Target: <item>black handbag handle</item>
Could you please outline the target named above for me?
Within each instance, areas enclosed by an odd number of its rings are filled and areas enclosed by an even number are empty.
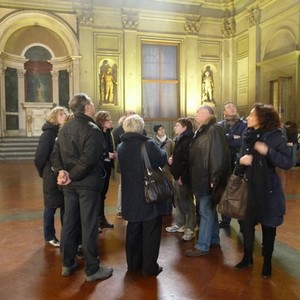
[[[147,143],[143,142],[141,148],[142,159],[144,163],[145,169],[146,167],[148,174],[149,172],[151,173],[150,169],[151,170],[152,169],[150,161],[148,155],[146,148],[146,144]]]

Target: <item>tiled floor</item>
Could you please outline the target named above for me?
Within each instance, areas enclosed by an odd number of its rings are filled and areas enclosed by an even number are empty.
[[[115,269],[111,278],[102,282],[88,283],[84,281],[83,261],[79,261],[80,269],[71,276],[66,278],[60,275],[61,269],[59,250],[44,245],[42,230],[42,216],[43,204],[41,188],[42,181],[38,176],[32,162],[0,162],[0,300],[29,299],[128,299],[132,300],[146,299],[206,299],[224,299],[300,299],[300,168],[295,168],[286,172],[280,171],[286,191],[287,201],[287,214],[284,223],[278,230],[273,262],[273,277],[268,280],[260,278],[262,259],[260,255],[260,230],[258,226],[254,258],[255,262],[253,269],[238,272],[231,267],[241,259],[242,249],[236,220],[232,221],[231,230],[221,230],[221,249],[213,249],[209,255],[201,258],[186,258],[183,251],[193,246],[193,242],[182,242],[180,234],[168,234],[163,231],[159,263],[165,270],[156,278],[144,277],[140,274],[127,276],[124,247],[126,221],[116,218],[116,198],[118,182],[112,181],[106,206],[106,214],[109,221],[115,224],[115,229],[107,229],[99,235],[100,245],[100,258],[103,263],[110,265]],[[170,216],[164,219],[165,225],[169,225],[171,221]],[[57,227],[59,236],[60,226],[57,218]]]

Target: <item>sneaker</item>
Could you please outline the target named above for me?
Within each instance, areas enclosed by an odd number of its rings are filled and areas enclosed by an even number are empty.
[[[71,266],[69,267],[64,267],[63,265],[62,270],[62,276],[70,276],[74,271],[75,270],[76,270],[78,266],[76,262]]]
[[[60,247],[60,241],[56,238],[52,239],[54,240],[50,240],[45,242],[47,244],[45,245],[50,245],[54,247]]]
[[[185,251],[185,255],[189,257],[198,257],[208,255],[209,253],[208,251],[204,251],[194,248],[192,249],[190,249]]]
[[[178,232],[183,233],[185,230],[185,225],[184,225],[180,227],[175,224],[171,224],[173,225],[169,227],[166,227],[166,231],[169,232],[173,233],[174,232]]]
[[[92,275],[90,276],[86,276],[85,278],[87,282],[93,282],[93,281],[106,279],[112,276],[113,270],[111,267],[103,266],[105,265],[100,265],[98,271]]]
[[[189,228],[187,228],[184,233],[184,234],[181,239],[185,241],[189,241],[193,239],[195,236],[193,231]]]
[[[122,212],[118,212],[116,217],[120,219],[122,218]]]

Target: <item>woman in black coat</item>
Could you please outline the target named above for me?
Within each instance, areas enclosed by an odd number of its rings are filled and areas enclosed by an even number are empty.
[[[174,131],[176,136],[175,141],[175,145],[172,156],[168,160],[170,167],[170,171],[174,178],[174,185],[177,192],[174,197],[175,209],[175,216],[173,224],[165,229],[168,232],[185,232],[181,238],[183,241],[189,241],[195,237],[194,231],[196,224],[196,215],[193,195],[190,184],[189,169],[189,150],[190,144],[194,135],[192,121],[188,118],[179,118],[174,127]]]
[[[147,276],[156,276],[163,270],[157,263],[161,238],[162,220],[162,216],[171,213],[171,206],[168,201],[155,204],[150,204],[146,203],[144,193],[144,186],[143,165],[141,155],[141,147],[142,143],[146,143],[146,147],[150,162],[153,168],[163,167],[167,162],[167,156],[166,152],[158,147],[153,140],[143,135],[144,123],[143,119],[138,115],[133,115],[126,118],[123,124],[125,133],[121,136],[122,142],[117,149],[122,181],[122,215],[124,219],[128,221],[126,237],[126,254],[128,271],[136,271],[140,270]]]
[[[109,188],[110,179],[112,170],[114,167],[114,160],[117,156],[115,150],[113,136],[111,132],[112,128],[112,120],[110,115],[108,111],[98,111],[95,116],[95,122],[99,127],[103,134],[105,142],[103,146],[103,153],[104,167],[106,171],[106,175],[105,179],[104,186],[101,192],[100,209],[98,221],[100,230],[106,228],[113,228],[115,224],[110,224],[107,220],[105,216],[105,201],[107,192]]]
[[[276,167],[284,169],[288,169],[292,167],[292,161],[290,157],[285,136],[280,126],[281,124],[279,114],[271,105],[259,104],[255,104],[247,119],[248,127],[244,135],[240,158],[237,163],[237,171],[240,175],[245,172],[248,182],[248,202],[246,215],[245,219],[240,222],[244,240],[244,255],[242,261],[235,266],[235,270],[242,270],[253,265],[253,246],[255,234],[255,225],[261,222],[262,230],[262,254],[264,258],[262,273],[262,278],[270,278],[272,270],[271,262],[276,232],[276,227],[282,224],[285,211],[285,198],[280,179],[276,172]]]
[[[64,209],[64,200],[62,191],[58,189],[57,180],[51,167],[52,165],[50,159],[54,144],[60,127],[66,122],[68,114],[66,108],[58,106],[51,110],[47,117],[46,122],[42,127],[43,132],[39,139],[39,142],[36,150],[34,162],[40,177],[44,178],[43,179],[44,212],[43,219],[45,243],[56,247],[60,247],[60,241],[56,238],[55,223],[54,216],[57,208],[60,208],[60,216],[62,220]]]

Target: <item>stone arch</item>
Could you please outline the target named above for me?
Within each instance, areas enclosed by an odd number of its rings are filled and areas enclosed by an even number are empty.
[[[0,90],[2,90],[0,105],[1,111],[0,115],[1,123],[1,136],[14,136],[18,135],[23,136],[38,136],[41,132],[41,126],[48,111],[55,105],[68,101],[69,96],[79,91],[79,64],[80,58],[76,14],[55,14],[47,12],[27,10],[10,13],[2,18],[0,29],[0,61],[2,69],[0,75]],[[25,67],[27,60],[25,57],[26,50],[35,45],[43,47],[49,51],[52,55],[51,59],[47,60],[51,67],[49,75],[51,79],[47,85],[50,97],[46,97],[40,102],[33,101],[26,96],[29,86],[34,88],[34,85],[26,84],[26,73],[28,76],[28,71]],[[16,72],[17,80],[14,80],[14,86],[9,89],[5,89],[5,83],[11,81],[9,77],[5,77],[7,68],[13,68]],[[14,111],[7,105],[12,103],[13,99]],[[14,98],[11,97],[15,90],[17,94]],[[67,72],[66,76],[59,76],[63,72]],[[11,118],[19,120],[10,123]]]
[[[279,56],[296,50],[297,45],[296,38],[297,34],[293,28],[297,28],[293,22],[290,26],[283,26],[285,27],[280,26],[270,29],[268,33],[265,34],[266,37],[269,37],[262,46],[262,60],[264,60]]]
[[[4,51],[7,42],[14,33],[25,28],[34,27],[39,27],[52,32],[60,38],[64,43],[69,56],[75,56],[79,55],[79,45],[78,40],[75,33],[75,28],[73,28],[63,20],[57,16],[46,12],[34,11],[19,11],[8,16],[3,20],[1,24],[1,28],[0,51]],[[26,18],[23,17],[26,13]]]

